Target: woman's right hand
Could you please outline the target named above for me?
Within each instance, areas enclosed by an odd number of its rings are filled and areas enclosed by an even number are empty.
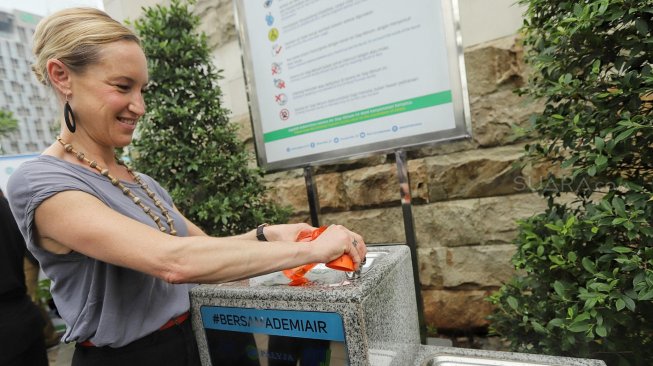
[[[360,264],[367,252],[367,249],[363,239],[359,234],[353,232],[341,225],[331,225],[319,236],[311,243],[312,247],[311,249],[315,251],[319,259],[318,261],[324,263],[330,262],[344,254],[350,255],[357,269],[360,268]]]

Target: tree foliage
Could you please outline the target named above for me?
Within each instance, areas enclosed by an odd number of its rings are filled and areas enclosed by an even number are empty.
[[[236,134],[236,127],[228,121],[228,112],[221,104],[221,91],[217,83],[221,73],[213,66],[205,35],[196,32],[200,19],[190,11],[188,4],[173,0],[167,8],[160,5],[144,9],[144,15],[133,23],[141,38],[150,69],[150,84],[144,98],[149,109],[139,128],[139,136],[134,142],[134,164],[137,169],[154,177],[169,190],[176,204],[187,217],[211,235],[230,235],[244,232],[263,222],[281,222],[287,218],[289,212],[264,199],[265,189],[261,181],[262,171],[249,166],[249,154]]]
[[[0,136],[4,136],[14,131],[18,128],[18,121],[14,117],[12,112],[0,109]]]
[[[653,2],[649,0],[519,0],[527,8],[523,39],[528,49],[527,60],[535,72],[528,85],[521,92],[546,101],[544,111],[534,117],[526,134],[538,137],[537,142],[526,146],[526,161],[546,161],[560,168],[560,173],[549,177],[555,184],[540,188],[540,193],[548,200],[548,210],[519,223],[518,248],[513,261],[518,274],[489,299],[497,306],[491,318],[492,329],[510,340],[514,350],[605,359],[609,365],[649,365],[653,360],[653,154],[653,142],[653,76],[651,60],[653,53]]]
[[[3,137],[18,129],[18,121],[14,117],[12,112],[0,109],[0,137]],[[4,153],[4,150],[2,146],[0,146],[0,154]]]

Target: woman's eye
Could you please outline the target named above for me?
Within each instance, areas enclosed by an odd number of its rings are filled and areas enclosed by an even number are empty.
[[[131,88],[127,85],[116,85],[116,87],[124,91],[130,90],[128,89]]]

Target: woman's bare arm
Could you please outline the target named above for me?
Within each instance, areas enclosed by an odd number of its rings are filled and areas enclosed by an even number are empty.
[[[114,211],[92,195],[77,191],[65,191],[57,194],[44,201],[36,210],[35,219],[40,245],[47,250],[62,254],[72,250],[108,263],[129,268],[150,274],[172,283],[219,283],[258,275],[313,262],[326,262],[348,252],[358,265],[366,250],[362,238],[342,227],[333,225],[312,243],[297,243],[289,241],[259,242],[255,240],[199,236],[179,237],[171,236]],[[355,248],[352,244],[353,238],[362,244]]]

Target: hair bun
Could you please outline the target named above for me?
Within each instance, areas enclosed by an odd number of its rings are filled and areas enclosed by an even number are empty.
[[[36,65],[31,65],[31,69],[35,76],[38,81],[42,84],[46,86],[48,86],[48,82],[42,72],[38,69]]]

